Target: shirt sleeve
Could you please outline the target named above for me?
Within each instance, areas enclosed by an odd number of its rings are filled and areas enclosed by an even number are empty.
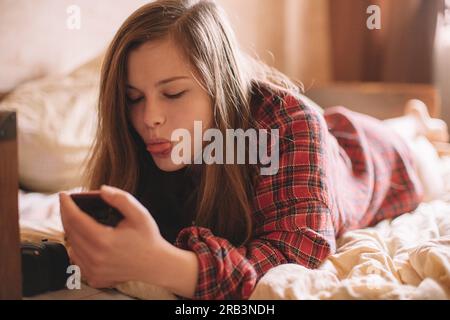
[[[331,214],[328,205],[328,186],[325,174],[322,168],[325,162],[325,140],[321,138],[327,131],[326,124],[317,111],[304,105],[295,98],[289,97],[285,99],[266,98],[259,117],[261,121],[271,128],[279,129],[280,141],[280,150],[279,169],[276,175],[261,176],[255,189],[254,208],[254,223],[252,240],[242,247],[235,247],[227,240],[216,236],[208,229],[194,226],[181,230],[174,245],[195,252],[199,260],[199,274],[194,299],[248,299],[253,291],[259,279],[270,269],[281,264],[294,263],[310,268],[317,268],[325,258],[335,250],[335,237]]]

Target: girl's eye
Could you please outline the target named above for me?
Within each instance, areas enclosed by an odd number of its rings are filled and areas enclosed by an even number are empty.
[[[133,99],[129,97],[127,97],[127,100],[129,104],[134,105],[142,101],[144,98],[142,97],[134,99]]]
[[[182,91],[182,92],[175,94],[171,94],[165,93],[164,96],[169,99],[178,99],[182,97],[186,92],[187,91]]]

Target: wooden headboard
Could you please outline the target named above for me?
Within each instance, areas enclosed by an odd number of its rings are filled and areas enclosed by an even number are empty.
[[[337,82],[315,86],[307,90],[305,94],[325,109],[333,106],[342,105],[352,110],[370,115],[380,119],[385,119],[395,117],[402,116],[405,104],[409,99],[417,99],[421,100],[428,106],[430,114],[434,117],[439,117],[441,112],[441,98],[436,88],[432,85],[420,84],[379,83],[345,82]]]

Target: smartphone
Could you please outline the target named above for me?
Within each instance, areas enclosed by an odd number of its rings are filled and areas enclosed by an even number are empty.
[[[89,215],[93,218],[98,222],[107,226],[116,227],[124,218],[122,214],[116,209],[107,204],[100,196],[100,191],[91,191],[93,192],[74,193],[70,195],[73,200],[80,209]]]

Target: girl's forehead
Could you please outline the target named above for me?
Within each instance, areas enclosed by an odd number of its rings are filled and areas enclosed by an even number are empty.
[[[143,58],[147,58],[147,60],[157,61],[160,60],[174,60],[174,62],[179,61],[188,60],[180,46],[175,43],[171,38],[166,37],[166,38],[148,41],[142,44],[129,52],[129,58],[132,56],[137,56]]]
[[[128,56],[127,68],[129,81],[132,82],[151,81],[155,83],[167,78],[184,76],[191,78],[192,72],[190,64],[175,44],[168,40],[164,41],[159,40],[145,43],[130,52]]]

